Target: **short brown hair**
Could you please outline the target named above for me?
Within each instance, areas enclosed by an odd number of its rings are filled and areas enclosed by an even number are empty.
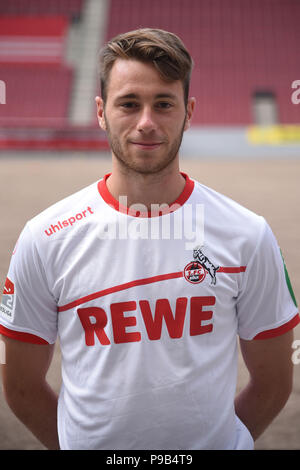
[[[188,100],[191,73],[193,66],[193,61],[189,53],[180,38],[173,33],[158,29],[143,28],[118,35],[109,41],[100,52],[100,81],[101,95],[104,102],[107,100],[107,86],[111,69],[113,65],[118,58],[125,59],[134,59],[152,63],[160,74],[161,78],[167,81],[172,81],[181,80],[183,84],[185,105]]]

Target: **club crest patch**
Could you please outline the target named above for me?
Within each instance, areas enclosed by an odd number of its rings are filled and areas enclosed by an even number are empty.
[[[216,273],[220,266],[215,266],[201,250],[201,247],[196,247],[193,251],[193,256],[194,260],[187,264],[184,269],[184,276],[187,281],[195,284],[203,282],[207,274],[210,276],[212,285],[216,285]]]
[[[7,320],[11,322],[13,321],[14,314],[15,300],[15,287],[12,281],[8,278],[7,277],[5,284],[1,301],[0,308],[0,314]]]
[[[189,263],[188,263],[184,269],[184,276],[185,278],[188,282],[196,284],[196,283],[200,283],[204,280],[206,276],[206,272],[202,265],[197,261],[193,261]]]

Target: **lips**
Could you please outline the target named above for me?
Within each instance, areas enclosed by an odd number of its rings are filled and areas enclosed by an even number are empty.
[[[142,149],[147,149],[149,150],[158,148],[162,143],[163,142],[130,142],[134,145]]]

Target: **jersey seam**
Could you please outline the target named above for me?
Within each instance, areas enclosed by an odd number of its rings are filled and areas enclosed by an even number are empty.
[[[32,242],[36,251],[38,257],[40,261],[43,273],[44,276],[47,283],[47,288],[49,293],[52,297],[55,303],[57,304],[57,302],[49,286],[49,280],[47,276],[46,270],[44,264],[34,237],[33,234],[32,230],[30,226],[30,220],[27,224],[28,228],[29,231],[31,236]]]
[[[259,216],[264,223],[263,223],[260,234],[259,233],[259,238],[256,244],[254,251],[252,255],[246,264],[246,268],[245,275],[242,281],[241,287],[238,295],[240,296],[244,291],[246,282],[247,282],[249,276],[249,272],[253,263],[257,253],[262,241],[264,235],[266,231],[266,222],[264,218],[265,217]],[[245,263],[241,263],[241,265],[243,264]]]

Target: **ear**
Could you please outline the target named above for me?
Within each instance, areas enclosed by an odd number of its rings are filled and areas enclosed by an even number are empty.
[[[193,96],[192,98],[189,98],[187,105],[187,110],[185,123],[184,130],[185,132],[188,128],[189,129],[191,121],[195,106],[196,102],[196,100]]]
[[[97,95],[95,99],[97,108],[97,114],[99,125],[105,132],[106,130],[106,125],[104,113],[104,104],[103,99],[98,96]]]

